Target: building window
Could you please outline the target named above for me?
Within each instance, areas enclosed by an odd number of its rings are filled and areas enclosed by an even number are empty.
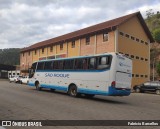
[[[141,39],[141,43],[144,43],[143,39],[142,41]]]
[[[145,59],[141,57],[141,60],[143,60]]]
[[[50,47],[50,52],[53,52],[53,46]]]
[[[131,36],[131,39],[134,40],[135,40],[135,37]]]
[[[142,78],[144,75],[141,75]]]
[[[37,52],[35,49],[35,54],[36,56],[36,52]]]
[[[108,41],[108,36],[110,35],[106,32],[107,33],[103,33],[103,42]]]
[[[123,32],[119,32],[120,35],[123,36],[124,36],[124,33]]]
[[[139,77],[138,73],[137,75],[136,73],[136,77]]]
[[[136,59],[139,59],[138,55],[137,57],[136,55]]]
[[[145,59],[145,61],[148,61],[148,59]]]
[[[139,42],[139,40],[140,39],[136,38],[136,41]]]
[[[72,48],[75,48],[75,41],[72,41]]]
[[[88,37],[90,36],[86,37],[86,45],[89,45],[90,43],[90,37]]]
[[[149,43],[145,42],[146,45],[149,45],[147,44]]]
[[[128,34],[124,35],[128,38],[129,38],[129,35]]]
[[[60,44],[60,50],[63,50],[63,44]]]
[[[42,55],[44,52],[44,48],[42,48]]]
[[[134,58],[134,55],[131,55],[131,58]]]
[[[132,74],[132,77],[134,77],[134,74]]]
[[[145,75],[145,79],[146,78],[149,76]]]
[[[30,50],[28,53],[29,57],[30,55]]]

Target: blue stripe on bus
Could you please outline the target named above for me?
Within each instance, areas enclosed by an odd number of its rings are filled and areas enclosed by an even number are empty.
[[[89,94],[101,95],[112,96],[126,96],[130,95],[131,91],[132,90],[118,90],[113,87],[109,86],[109,87],[108,91],[93,90],[92,89],[78,88],[78,92],[80,93]],[[44,88],[54,89],[57,90],[68,91],[68,86],[61,86],[53,85],[41,84],[41,87]],[[29,86],[35,86],[34,83],[28,83]]]
[[[29,81],[28,85],[31,86],[35,86],[35,84],[34,83],[30,83]]]
[[[57,90],[68,91],[68,86],[61,86],[51,85],[41,84],[42,89],[43,88],[56,89]]]

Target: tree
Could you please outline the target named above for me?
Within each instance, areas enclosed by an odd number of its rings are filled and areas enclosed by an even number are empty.
[[[159,54],[157,49],[155,48],[151,48],[150,53],[150,64],[151,66],[149,67],[153,68],[153,64],[155,68],[155,65],[153,63],[156,58],[158,55]]]
[[[156,29],[153,31],[153,36],[156,42],[160,43],[160,28]]]
[[[154,12],[152,12],[153,10],[154,9],[150,9],[146,11],[146,13],[147,19],[148,19],[154,15]]]
[[[160,61],[159,61],[156,68],[158,74],[160,77]]]
[[[20,49],[18,48],[12,48],[8,49],[0,49],[0,64],[15,65],[19,65],[20,63]]]

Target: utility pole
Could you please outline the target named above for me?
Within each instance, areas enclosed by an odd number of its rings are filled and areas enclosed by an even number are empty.
[[[155,57],[153,60],[153,80],[152,78],[153,82],[155,77],[155,71],[154,73],[155,69],[155,66],[154,68],[155,62]]]

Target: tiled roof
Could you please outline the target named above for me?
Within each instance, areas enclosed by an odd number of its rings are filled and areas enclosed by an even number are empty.
[[[150,39],[151,43],[152,42],[154,41],[152,36],[151,35],[149,30],[144,21],[142,16],[141,16],[140,12],[135,12],[137,13],[134,13],[127,15],[111,20],[98,24],[92,26],[79,30],[73,32],[60,36],[50,39],[40,42],[37,43],[25,48],[21,49],[21,52],[32,50],[43,47],[44,46],[48,46],[52,44],[55,44],[67,41],[71,39],[75,39],[79,37],[81,37],[88,34],[98,33],[99,31],[108,30],[115,30],[117,26],[118,26],[125,22],[131,18],[135,16],[137,16],[139,19],[141,23],[141,24],[146,32],[146,33]]]

